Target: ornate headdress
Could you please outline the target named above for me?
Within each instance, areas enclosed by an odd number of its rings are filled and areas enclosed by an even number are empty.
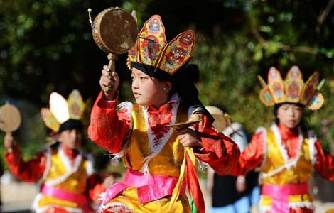
[[[67,102],[64,97],[59,94],[55,92],[51,92],[49,101],[50,109],[46,108],[41,108],[41,115],[44,122],[46,126],[56,132],[60,132],[67,129],[81,129],[82,125],[80,120],[82,115],[85,108],[85,105],[80,94],[79,90],[73,90],[69,96]]]
[[[183,65],[188,61],[191,56],[195,41],[195,34],[192,30],[188,30],[179,34],[167,44],[165,30],[160,16],[154,15],[146,22],[137,37],[135,46],[131,49],[129,51],[127,64],[129,68],[134,67],[139,69],[152,76],[165,79],[171,76]]]
[[[268,85],[260,76],[259,79],[263,87],[259,95],[261,101],[267,106],[271,106],[275,104],[286,103],[294,103],[301,104],[311,110],[316,110],[320,108],[324,103],[324,99],[322,95],[318,90],[319,76],[318,72],[313,73],[309,78],[305,84],[303,81],[302,74],[300,70],[297,66],[290,67],[290,69],[284,81],[283,81],[280,73],[275,67],[271,67],[268,74]]]

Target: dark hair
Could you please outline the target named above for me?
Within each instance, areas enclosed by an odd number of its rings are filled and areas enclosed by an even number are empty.
[[[189,64],[185,64],[176,72],[173,79],[174,89],[179,95],[181,98],[187,105],[192,106],[203,105],[200,101],[198,95],[198,90],[196,87],[195,83],[198,82],[199,78],[199,69],[197,65]]]
[[[185,64],[176,72],[173,78],[173,92],[177,92],[183,102],[189,107],[191,106],[195,108],[195,112],[193,113],[199,113],[207,115],[209,119],[213,122],[213,118],[199,99],[199,95],[198,90],[196,87],[195,83],[199,81],[199,69],[197,65],[191,64]]]
[[[291,104],[304,108],[306,107],[304,105],[300,103],[287,102],[284,102],[276,104],[274,106],[274,115],[277,120],[278,110],[282,105],[287,104]]]
[[[83,127],[83,125],[81,121],[82,120],[74,119],[70,119],[61,124],[59,129],[58,132],[59,133],[63,132],[62,131],[75,129],[81,131],[82,131]]]

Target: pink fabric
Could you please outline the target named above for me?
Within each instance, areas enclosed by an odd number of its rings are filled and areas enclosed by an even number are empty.
[[[140,203],[144,203],[159,199],[164,197],[172,195],[173,190],[177,182],[177,177],[165,176],[153,176],[148,174],[146,175],[137,171],[129,170],[126,173],[123,181],[115,184],[106,191],[102,199],[102,203],[105,204],[129,187],[136,187]]]
[[[289,207],[288,196],[291,195],[299,195],[308,194],[308,187],[307,183],[302,183],[300,184],[290,184],[281,186],[277,185],[263,185],[262,188],[262,195],[267,195],[271,197],[272,198],[271,213],[289,213]]]
[[[47,196],[51,196],[62,200],[65,200],[77,203],[78,204],[82,207],[84,207],[88,205],[87,198],[83,195],[75,193],[62,190],[61,189],[50,186],[44,185],[42,189],[42,193]]]

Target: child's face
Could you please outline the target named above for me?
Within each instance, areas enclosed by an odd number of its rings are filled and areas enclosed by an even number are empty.
[[[282,124],[291,129],[292,129],[299,125],[300,122],[303,114],[303,107],[300,106],[295,104],[283,104],[278,108],[277,117],[278,119],[280,124]]]
[[[59,134],[59,138],[58,139],[62,144],[63,145],[68,148],[74,149],[75,148],[79,148],[81,144],[82,136],[81,132],[79,130],[73,129],[71,130],[67,130],[63,131]]]
[[[167,102],[168,100],[168,95],[171,88],[171,83],[169,82],[160,81],[154,78],[135,68],[132,68],[131,72],[132,84],[131,86],[133,94],[137,104],[143,105],[146,106],[150,105],[159,106]]]

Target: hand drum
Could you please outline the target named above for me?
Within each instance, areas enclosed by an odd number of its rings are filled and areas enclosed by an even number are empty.
[[[6,104],[0,107],[0,129],[5,132],[8,133],[15,131],[20,125],[21,123],[21,116],[19,111],[14,105],[8,104]]]
[[[97,15],[92,26],[92,34],[95,41],[99,48],[107,53],[111,53],[117,55],[125,53],[135,44],[137,33],[137,29],[136,22],[135,18],[128,13],[121,9],[116,7],[117,8],[109,8],[104,10]]]

